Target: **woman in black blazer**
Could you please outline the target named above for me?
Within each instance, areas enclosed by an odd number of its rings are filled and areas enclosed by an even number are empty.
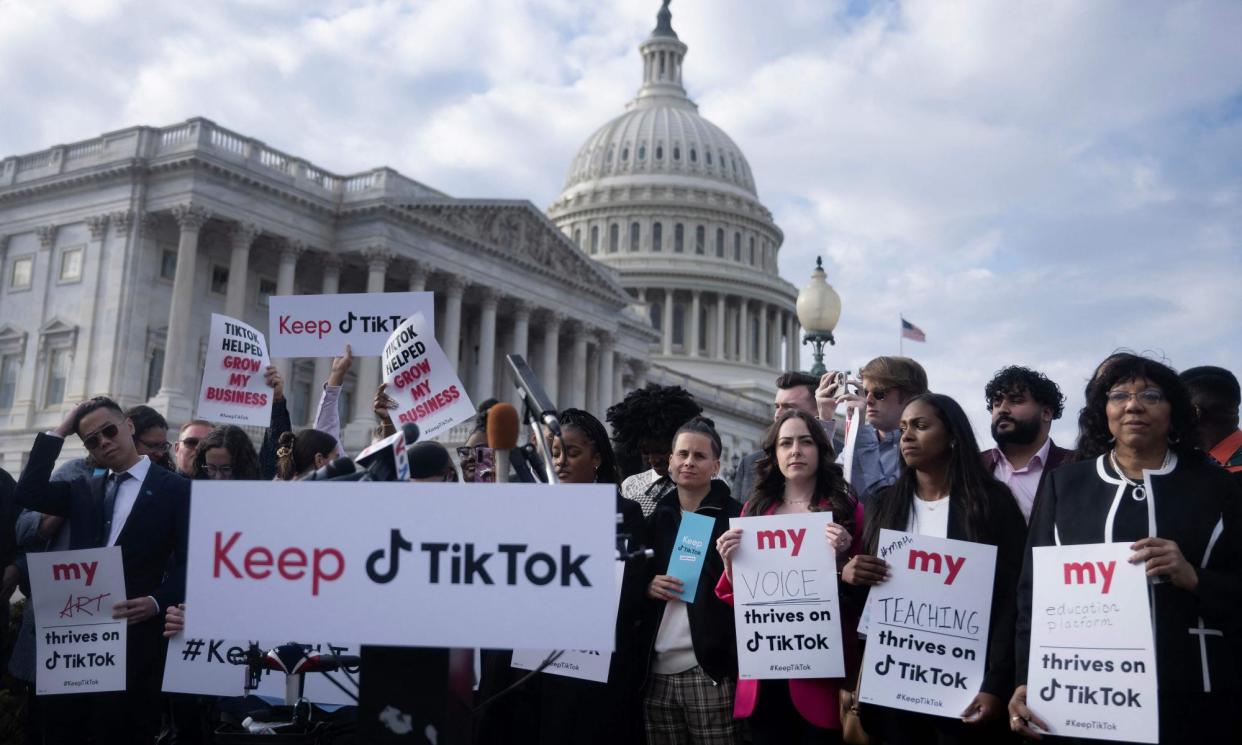
[[[888,564],[876,556],[881,528],[993,545],[997,547],[987,659],[981,689],[959,720],[877,706],[863,706],[862,723],[875,742],[893,745],[911,743],[991,743],[1007,739],[1004,703],[1013,689],[1015,598],[1025,542],[1025,521],[1011,492],[983,468],[978,446],[966,414],[952,397],[930,393],[911,398],[901,415],[899,443],[904,466],[896,483],[879,493],[866,505],[863,552],[843,567],[842,580],[862,588],[885,581]]]

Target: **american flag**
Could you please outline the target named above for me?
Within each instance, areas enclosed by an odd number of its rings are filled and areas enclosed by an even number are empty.
[[[919,328],[903,318],[901,320],[901,334],[902,338],[918,342],[925,342],[926,338],[925,333]]]

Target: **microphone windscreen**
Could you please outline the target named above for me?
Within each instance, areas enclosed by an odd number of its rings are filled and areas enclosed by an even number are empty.
[[[405,444],[408,447],[418,441],[420,434],[418,426],[413,423],[404,423],[401,427]]]
[[[519,416],[515,407],[510,404],[501,402],[494,405],[488,412],[486,430],[488,447],[494,450],[511,450],[517,446],[520,424]]]

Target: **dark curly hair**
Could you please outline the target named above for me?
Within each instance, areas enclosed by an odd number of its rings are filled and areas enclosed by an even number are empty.
[[[907,408],[917,402],[928,403],[947,431],[951,445],[947,472],[950,507],[962,516],[967,540],[976,541],[988,526],[990,495],[1002,493],[1012,500],[1012,494],[983,466],[981,454],[969,419],[960,405],[952,398],[944,394],[926,393],[912,398],[906,404]],[[868,502],[864,531],[864,542],[867,552],[874,554],[879,544],[880,529],[906,530],[917,487],[916,469],[905,464],[903,459],[898,479],[892,486],[878,493]]]
[[[999,395],[1027,394],[1039,404],[1052,409],[1052,419],[1058,419],[1063,415],[1065,398],[1057,384],[1042,373],[1023,366],[1010,366],[999,370],[985,388],[985,394],[988,412],[992,412],[994,399]]]
[[[607,430],[601,422],[591,414],[581,409],[571,408],[560,411],[558,417],[562,430],[568,427],[576,428],[585,434],[600,458],[600,465],[596,472],[596,483],[619,485],[620,477],[614,452],[608,437]]]
[[[193,464],[193,477],[197,479],[209,478],[204,472],[206,451],[223,447],[231,457],[232,480],[257,480],[261,478],[258,459],[253,443],[245,431],[235,425],[222,425],[214,428],[200,441],[195,450]]]
[[[1170,405],[1169,448],[1182,457],[1190,456],[1196,449],[1195,435],[1197,426],[1197,418],[1187,388],[1174,369],[1154,359],[1128,352],[1111,355],[1108,364],[1087,388],[1087,400],[1081,415],[1078,448],[1079,457],[1083,460],[1093,459],[1107,452],[1112,448],[1114,437],[1109,428],[1106,409],[1108,394],[1116,385],[1142,379],[1160,388]]]
[[[856,500],[852,497],[841,466],[833,462],[836,455],[820,421],[802,411],[792,410],[783,413],[766,431],[761,441],[761,454],[756,463],[756,481],[752,495],[734,494],[734,498],[745,501],[744,516],[760,516],[781,503],[786,481],[777,464],[776,447],[781,427],[788,421],[795,418],[804,422],[818,451],[815,492],[810,507],[811,511],[832,511],[834,521],[853,533]]]
[[[662,386],[652,383],[626,394],[625,399],[607,409],[606,420],[611,426],[613,443],[623,478],[646,469],[640,461],[644,443],[658,443],[660,447],[668,447],[677,429],[686,422],[702,413],[702,408],[688,391],[678,386]]]

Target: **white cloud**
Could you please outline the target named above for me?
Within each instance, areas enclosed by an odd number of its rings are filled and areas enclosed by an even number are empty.
[[[875,354],[896,352],[899,312],[926,330],[929,342],[905,347],[926,363],[935,387],[960,398],[986,438],[981,387],[994,370],[1012,362],[1037,366],[1063,385],[1076,412],[1083,382],[1097,361],[1117,346],[1161,350],[1178,367],[1211,362],[1242,371],[1242,295],[1236,290],[1242,265],[1242,53],[1237,43],[1242,4],[1223,0],[1190,3],[882,1],[872,4],[791,0],[775,5],[737,0],[677,0],[673,26],[690,48],[684,77],[703,114],[727,130],[748,155],[761,195],[787,236],[779,261],[784,276],[800,288],[820,254],[845,306],[830,360],[855,369]],[[463,0],[304,3],[282,0],[224,3],[0,2],[0,86],[5,92],[2,151],[14,155],[136,124],[165,125],[199,114],[340,173],[387,165],[454,195],[525,197],[542,207],[556,198],[570,160],[588,134],[620,111],[641,82],[637,45],[652,27],[658,2]],[[1061,440],[1072,440],[1073,412],[1055,430]]]

